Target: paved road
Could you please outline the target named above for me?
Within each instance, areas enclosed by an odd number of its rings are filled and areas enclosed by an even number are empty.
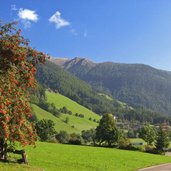
[[[171,171],[171,163],[167,164],[165,164],[151,167],[142,169],[138,170],[140,171]]]

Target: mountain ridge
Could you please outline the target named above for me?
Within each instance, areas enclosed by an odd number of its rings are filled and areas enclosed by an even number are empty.
[[[115,98],[124,102],[125,102],[134,107],[142,107],[158,112],[169,114],[171,114],[171,72],[159,69],[143,64],[129,64],[117,63],[109,62],[95,63],[85,58],[80,58],[76,57],[76,58],[68,60],[61,65],[60,65],[56,59],[56,64],[59,65],[79,78],[85,81],[91,85],[97,90],[103,91],[111,95]]]
[[[158,68],[155,67],[147,64],[139,63],[130,63],[116,62],[110,61],[94,62],[94,61],[89,59],[85,57],[76,57],[72,58],[62,57],[51,57],[50,61],[64,68],[64,67],[72,61],[82,61],[82,62],[86,61],[86,63],[93,64],[93,66],[99,65],[102,64],[114,64],[118,65],[137,66],[143,66],[148,67],[161,71],[167,72],[171,74],[171,71]],[[64,62],[60,63],[61,59]]]

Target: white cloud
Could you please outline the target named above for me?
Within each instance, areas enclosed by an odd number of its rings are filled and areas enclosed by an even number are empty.
[[[13,11],[17,11],[17,8],[15,4],[12,4],[11,7],[12,12]]]
[[[26,9],[24,9],[20,8],[18,14],[19,18],[25,20],[29,20],[35,22],[39,21],[38,20],[38,14],[36,14],[36,12],[32,10]]]
[[[56,13],[52,15],[49,19],[49,22],[54,23],[57,29],[59,29],[63,27],[69,26],[70,24],[71,23],[67,21],[61,17],[61,13],[58,11],[56,11]]]
[[[38,15],[35,11],[27,9],[20,8],[18,12],[19,19],[20,19],[24,26],[24,28],[30,28],[31,26],[31,22],[37,22],[38,20]]]

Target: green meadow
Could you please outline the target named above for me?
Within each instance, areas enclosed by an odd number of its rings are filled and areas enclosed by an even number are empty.
[[[38,142],[36,148],[31,147],[27,147],[26,151],[27,151],[29,163],[29,166],[22,165],[16,164],[4,164],[0,163],[0,170],[5,171],[28,171],[26,170],[33,171],[136,171],[140,168],[158,164],[171,162],[171,157],[156,155],[140,152],[131,151],[115,149],[104,148],[96,147],[81,146],[71,145],[64,145],[60,144],[46,143]]]
[[[47,91],[46,90],[47,100],[50,103],[54,103],[55,105],[58,109],[64,107],[64,106],[66,107],[70,110],[71,110],[74,115],[76,113],[80,114],[84,114],[85,116],[85,118],[89,119],[90,116],[93,119],[97,119],[98,121],[100,117],[97,114],[81,105],[74,101],[58,93],[55,93]]]
[[[72,111],[72,115],[66,114],[62,114],[58,117],[56,117],[50,113],[33,104],[32,107],[38,119],[38,120],[45,119],[49,119],[54,121],[56,131],[58,131],[63,130],[69,132],[67,133],[72,133],[74,132],[79,133],[83,130],[86,130],[97,127],[97,123],[89,120],[90,116],[91,117],[93,121],[93,119],[99,120],[100,118],[101,117],[90,110],[82,106],[68,98],[58,93],[52,93],[47,91],[46,94],[47,94],[47,98],[49,103],[54,103],[55,105],[58,109],[64,107],[64,106],[71,111]],[[82,114],[84,114],[84,118],[77,117],[76,118],[75,113]],[[69,118],[69,122],[65,124],[65,120],[67,116]]]

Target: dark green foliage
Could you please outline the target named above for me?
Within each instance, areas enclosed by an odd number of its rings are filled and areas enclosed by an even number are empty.
[[[80,135],[75,133],[71,133],[73,134],[70,134],[69,142],[67,143],[77,145],[81,145],[82,141],[82,139]]]
[[[72,111],[68,111],[68,114],[71,115],[72,115]]]
[[[144,109],[140,108],[136,108],[132,109],[123,109],[116,111],[115,112],[115,116],[116,116],[120,119],[122,120],[135,121],[135,120],[140,122],[142,123],[146,123],[146,122],[154,124],[161,123],[163,123],[165,121],[169,121],[171,124],[171,118],[170,116],[166,116],[159,113]]]
[[[37,88],[33,90],[32,88],[30,91],[31,97],[31,101],[30,99],[31,103],[39,105],[38,104],[42,101],[46,101],[47,99],[45,92],[45,88],[40,84],[38,84]]]
[[[156,138],[156,132],[153,126],[152,126],[148,124],[149,125],[147,125],[142,128],[141,129],[139,133],[139,137],[142,138],[146,143],[147,141],[147,145],[152,145],[152,142],[153,144]]]
[[[35,126],[37,134],[39,137],[41,141],[48,141],[54,136],[56,132],[54,127],[55,125],[53,121],[52,120],[48,120],[45,119],[38,121]]]
[[[96,136],[97,140],[101,146],[102,143],[106,143],[108,146],[112,146],[112,144],[116,144],[118,142],[120,134],[118,128],[117,128],[115,119],[114,119],[113,115],[109,114],[104,114],[101,120],[100,121],[99,126],[97,126],[96,131]]]
[[[120,138],[118,142],[118,147],[121,149],[131,149],[132,147],[130,140],[127,138]]]
[[[84,118],[84,114],[80,114],[78,115],[80,118]]]
[[[67,124],[69,123],[69,117],[66,117],[64,122]]]
[[[67,114],[72,115],[72,111],[68,110],[67,107],[64,106],[64,107],[60,109],[60,112],[64,114]]]
[[[130,138],[136,138],[136,131],[133,129],[129,129],[127,133],[127,137]]]
[[[166,114],[171,114],[171,96],[170,98],[171,90],[171,72],[164,71],[156,69],[146,65],[138,64],[121,64],[109,62],[102,63],[96,64],[86,59],[75,58],[63,64],[63,67],[81,79],[89,83],[97,90],[104,91],[110,94],[115,98],[127,103],[134,107],[144,107],[148,109]]]
[[[50,62],[47,62],[46,65],[37,67],[37,71],[36,76],[39,83],[47,88],[49,88],[55,91],[57,91],[75,101],[99,114],[108,113],[113,111],[117,108],[121,107],[119,103],[115,100],[109,100],[104,97],[99,95],[96,91],[92,89],[92,87],[85,82],[80,80],[68,72],[64,70],[58,66]]]
[[[54,104],[55,103],[48,103],[45,101],[40,101],[37,105],[43,109],[51,113],[55,116],[59,116],[61,112],[62,111],[58,110]]]
[[[112,113],[120,119],[122,120],[126,120],[130,121],[135,120],[139,121],[143,123],[147,122],[155,124],[157,123],[161,123],[166,120],[170,122],[171,124],[171,120],[168,116],[147,110],[143,108],[131,108],[128,106],[124,106],[115,100],[109,99],[108,99],[104,96],[99,95],[96,91],[91,88],[91,86],[80,80],[74,76],[53,63],[48,62],[45,66],[41,67],[38,67],[37,76],[38,81],[45,87],[47,88],[51,88],[53,91],[58,92],[72,99],[82,105],[94,111],[99,114],[110,113]],[[70,112],[66,107],[63,108],[59,111],[52,106],[50,108],[55,110],[53,110],[49,111],[49,107],[48,106],[52,104],[47,104],[46,99],[45,93],[45,89],[41,88],[37,96],[42,98],[37,98],[40,99],[45,99],[45,100],[39,100],[37,104],[38,105],[42,108],[52,113],[56,116],[58,116],[62,109],[62,113],[72,114],[71,110]],[[80,115],[77,112],[76,116]]]
[[[169,145],[169,141],[168,132],[162,125],[160,125],[157,131],[156,145],[155,143],[156,147],[156,150],[157,148],[158,152],[164,152],[165,151],[165,147],[166,149]]]
[[[81,135],[85,143],[91,143],[95,144],[96,136],[96,130],[95,129],[92,129],[88,130],[83,130],[81,133]]]
[[[69,139],[69,134],[65,131],[60,131],[60,132],[55,135],[57,136],[55,136],[59,143],[63,143],[64,144],[68,143]]]
[[[30,100],[32,104],[36,104],[37,105],[41,108],[51,113],[56,116],[59,116],[60,114],[60,110],[58,110],[54,104],[55,103],[49,103],[48,104],[46,95],[45,91],[46,91],[45,87],[43,87],[43,86],[39,84],[37,88],[38,89],[33,90],[35,91],[31,90],[30,89],[31,96],[31,100]]]

